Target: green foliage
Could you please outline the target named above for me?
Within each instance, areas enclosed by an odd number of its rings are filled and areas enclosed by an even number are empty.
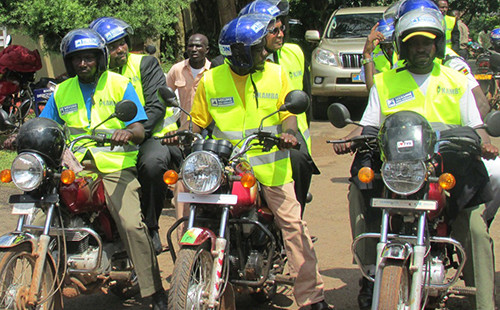
[[[189,4],[190,0],[100,0],[22,0],[18,1],[0,1],[0,24],[4,25],[11,29],[18,29],[32,38],[36,40],[40,35],[44,36],[46,48],[53,51],[58,51],[61,40],[68,31],[77,28],[87,27],[90,22],[96,18],[104,16],[114,16],[122,19],[129,23],[135,31],[135,36],[142,38],[157,38],[163,35],[170,36],[174,35],[174,24],[178,21],[177,14]]]

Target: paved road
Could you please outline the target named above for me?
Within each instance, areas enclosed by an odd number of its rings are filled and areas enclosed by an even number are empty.
[[[356,266],[352,264],[350,249],[351,239],[346,196],[350,163],[352,159],[350,155],[340,156],[334,155],[330,146],[324,142],[328,139],[344,137],[353,127],[342,130],[335,129],[328,122],[313,122],[311,130],[313,139],[313,155],[322,174],[313,178],[311,191],[314,197],[313,202],[306,208],[305,217],[311,234],[318,237],[315,247],[319,262],[320,271],[325,282],[325,293],[327,301],[335,306],[339,310],[346,310],[357,309],[356,299],[360,274]],[[135,309],[149,309],[149,300],[130,300],[124,303],[114,296],[100,294],[89,296],[82,296],[72,300],[66,300],[66,308],[82,310]],[[284,287],[270,304],[258,305],[244,295],[237,295],[237,308],[250,310],[259,309],[299,309],[294,302],[289,288]],[[0,234],[14,228],[16,219],[9,214],[10,210],[4,203],[12,189],[0,184]],[[163,253],[159,257],[162,275],[165,280],[164,285],[168,290],[172,267],[171,260],[167,253]],[[161,232],[162,238],[167,229],[172,222],[173,211],[169,209],[164,211],[161,221]],[[500,221],[496,220],[493,224],[491,232],[495,242],[500,242]],[[452,299],[454,305],[449,309],[469,309],[460,299]],[[497,246],[496,256],[497,269],[500,268],[500,253]],[[500,276],[497,272],[496,282],[500,283]],[[500,146],[500,140],[495,140],[497,146]],[[497,296],[497,304],[500,304],[500,298]],[[500,293],[500,284],[496,288]]]

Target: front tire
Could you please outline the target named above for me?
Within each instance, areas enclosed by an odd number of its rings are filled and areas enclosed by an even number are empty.
[[[172,275],[172,280],[169,292],[168,305],[168,310],[201,309],[207,309],[207,298],[206,294],[210,288],[213,258],[210,252],[208,242],[196,247],[182,247],[177,258]]]
[[[46,261],[42,275],[38,301],[46,301],[41,304],[34,307],[27,306],[27,300],[35,265],[35,258],[31,253],[31,248],[27,245],[21,245],[16,247],[4,250],[0,252],[0,309],[33,309],[50,310],[54,309],[55,299],[56,294],[53,294],[54,284],[54,273],[47,260]]]
[[[378,310],[392,310],[403,309],[408,304],[409,294],[409,277],[407,269],[402,261],[397,261],[395,262],[387,262],[387,264],[382,271],[382,278],[380,284],[380,292]]]

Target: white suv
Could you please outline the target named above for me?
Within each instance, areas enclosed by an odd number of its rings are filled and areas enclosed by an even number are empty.
[[[314,119],[325,118],[327,106],[331,103],[333,97],[367,97],[368,93],[365,85],[360,78],[362,52],[367,37],[371,29],[381,18],[387,7],[357,7],[355,8],[341,8],[334,11],[328,22],[322,37],[317,30],[308,30],[305,35],[306,41],[319,43],[312,53],[311,66],[311,90],[313,98],[312,107]]]

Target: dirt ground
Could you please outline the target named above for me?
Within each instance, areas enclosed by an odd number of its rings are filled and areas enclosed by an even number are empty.
[[[357,309],[356,297],[359,288],[358,283],[360,276],[358,269],[352,262],[352,258],[350,250],[351,238],[348,213],[347,196],[347,190],[349,170],[352,157],[348,155],[340,156],[334,155],[330,145],[325,144],[326,140],[345,136],[353,127],[340,130],[335,128],[327,122],[313,122],[311,128],[313,143],[313,156],[322,174],[313,177],[311,192],[314,198],[311,204],[307,206],[305,217],[311,234],[318,237],[315,247],[319,263],[319,267],[325,283],[325,294],[327,302],[333,305],[339,310]],[[149,309],[149,299],[139,299],[123,302],[113,295],[96,294],[91,296],[83,296],[70,300],[65,300],[66,309],[91,309],[96,310],[119,309]],[[237,309],[299,309],[294,301],[290,288],[282,287],[277,295],[270,304],[261,305],[257,304],[246,295],[237,294]],[[6,203],[8,196],[15,190],[5,185],[0,185],[0,235],[15,228],[16,218],[10,214],[10,209]],[[159,261],[162,272],[162,276],[165,280],[164,287],[168,290],[172,267],[171,259],[169,253],[162,253],[159,257]],[[165,242],[165,234],[173,219],[173,210],[165,208],[161,221],[161,236]],[[498,220],[492,224],[491,234],[495,242],[500,242],[500,225]],[[451,298],[449,309],[468,309],[467,305],[457,298]],[[497,269],[500,269],[500,254],[497,247],[495,252]],[[496,282],[500,283],[500,274],[496,272]],[[500,138],[494,143],[500,147]],[[497,298],[497,304],[500,305],[500,294]],[[497,291],[500,291],[500,285],[497,283]]]

